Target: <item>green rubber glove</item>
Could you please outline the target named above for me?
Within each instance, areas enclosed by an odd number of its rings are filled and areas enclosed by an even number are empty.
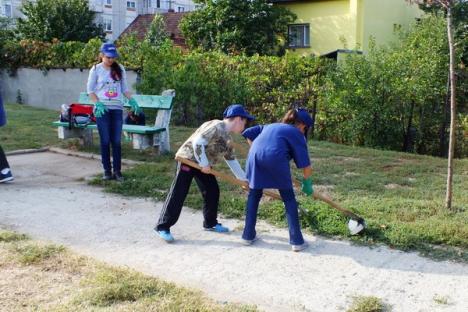
[[[312,178],[310,177],[306,179],[303,179],[302,184],[302,192],[309,196],[313,194],[314,193],[313,186]]]
[[[102,102],[99,101],[95,103],[93,111],[94,111],[94,115],[99,118],[103,116],[108,109]]]
[[[128,103],[131,107],[131,112],[132,110],[135,115],[136,115],[140,114],[141,110],[141,109],[135,99],[133,98],[134,97],[130,98]]]

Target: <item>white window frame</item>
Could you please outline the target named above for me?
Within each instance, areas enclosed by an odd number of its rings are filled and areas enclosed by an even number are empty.
[[[178,12],[185,12],[185,7],[181,6],[178,6]]]
[[[107,17],[103,17],[103,27],[105,32],[112,32],[112,18]]]
[[[306,24],[302,23],[303,24],[289,24],[288,27],[288,47],[291,48],[309,48],[310,46],[310,24]],[[301,39],[301,43],[300,45],[296,45],[291,39],[292,35],[292,28],[302,28],[302,32],[303,36]]]
[[[3,8],[4,14],[6,17],[11,18],[12,16],[12,7],[11,3],[5,3]]]
[[[127,5],[126,7],[129,9],[136,9],[136,1],[127,1],[127,3],[126,1]]]
[[[105,3],[107,5],[112,5],[112,0],[106,0]]]

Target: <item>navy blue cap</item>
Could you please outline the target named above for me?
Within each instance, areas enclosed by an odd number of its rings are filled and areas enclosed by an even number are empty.
[[[306,109],[302,108],[297,108],[296,111],[297,118],[300,122],[304,123],[309,129],[313,124],[314,122],[312,118]]]
[[[245,118],[249,120],[254,120],[255,118],[249,114],[248,113],[241,104],[234,104],[229,106],[225,109],[225,110],[223,114],[223,118],[241,117]]]
[[[111,43],[104,43],[101,45],[100,52],[102,53],[106,56],[112,58],[116,58],[119,56],[115,45]]]

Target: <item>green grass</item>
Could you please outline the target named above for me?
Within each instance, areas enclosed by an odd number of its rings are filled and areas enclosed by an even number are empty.
[[[59,113],[55,111],[51,110],[30,107],[30,106],[14,104],[6,104],[5,108],[7,112],[7,126],[0,128],[0,140],[2,148],[6,151],[11,151],[13,150],[38,148],[50,145],[59,145],[56,129],[51,126],[51,122],[58,119]]]
[[[350,308],[346,311],[349,312],[381,312],[388,311],[385,306],[381,299],[376,297],[370,296],[358,296],[353,298],[353,301]]]
[[[449,305],[450,303],[450,298],[447,296],[435,295],[433,298],[434,302],[440,305]]]
[[[27,235],[22,234],[18,234],[14,232],[8,231],[4,231],[0,230],[0,242],[7,243],[20,241],[27,240],[29,239]]]
[[[326,236],[346,238],[356,243],[370,245],[384,243],[391,247],[403,250],[416,250],[435,259],[452,259],[468,263],[468,159],[455,159],[453,199],[454,211],[450,212],[445,210],[444,206],[447,160],[440,158],[365,148],[353,147],[318,141],[310,141],[310,149],[314,170],[313,178],[315,186],[326,186],[334,200],[365,218],[368,228],[360,236],[350,236],[346,227],[347,219],[338,212],[325,204],[302,196],[297,196],[301,206],[308,212],[300,217],[304,229]],[[123,158],[145,160],[145,164],[134,167],[124,172],[125,182],[121,184],[113,182],[104,183],[99,179],[94,179],[93,184],[104,186],[106,191],[132,196],[140,196],[163,200],[172,180],[175,170],[173,154],[159,156],[150,151],[134,151],[127,142],[123,147]],[[11,110],[10,116],[16,112],[24,112],[23,117],[10,119],[10,127],[16,127],[15,135],[20,138],[28,135],[29,131],[27,126],[23,132],[21,125],[30,124],[29,118],[42,121],[47,129],[54,131],[47,123],[56,118],[57,114],[46,110],[39,110],[17,105],[8,105],[6,110]],[[221,193],[220,210],[225,217],[243,218],[246,197],[244,192],[237,187],[224,183],[220,183]],[[286,226],[283,206],[281,202],[269,201],[261,205],[259,217],[279,226]],[[178,127],[172,127],[171,132],[172,151],[177,149],[191,133],[193,129]],[[196,209],[202,209],[202,198],[194,182],[185,204]],[[38,136],[37,146],[52,144],[46,137],[42,139]],[[83,149],[72,140],[67,143],[70,148]],[[225,164],[220,164],[216,169],[227,171]],[[99,152],[96,146],[85,151]],[[300,171],[293,169],[295,176],[300,177]],[[238,136],[234,140],[243,142]],[[7,136],[7,142],[14,141]],[[240,153],[241,160],[246,154]],[[26,148],[18,144],[17,148]]]
[[[23,264],[28,265],[38,263],[64,251],[65,250],[63,246],[58,246],[50,244],[46,245],[42,245],[35,243],[29,243],[27,244],[19,244],[12,246],[12,251],[16,252],[19,262]]]

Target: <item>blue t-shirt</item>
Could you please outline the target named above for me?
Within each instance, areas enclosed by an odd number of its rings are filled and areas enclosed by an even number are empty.
[[[293,159],[297,168],[304,168],[310,165],[310,161],[306,139],[300,130],[294,126],[282,123],[275,123],[262,126],[255,126],[247,129],[241,134],[253,142],[248,155],[246,166],[246,174],[249,181],[249,187],[253,189],[262,189],[266,188],[283,189],[288,189],[292,188],[292,182],[289,163]]]
[[[0,127],[5,125],[6,123],[6,114],[4,109],[3,102],[1,94],[0,95]]]

